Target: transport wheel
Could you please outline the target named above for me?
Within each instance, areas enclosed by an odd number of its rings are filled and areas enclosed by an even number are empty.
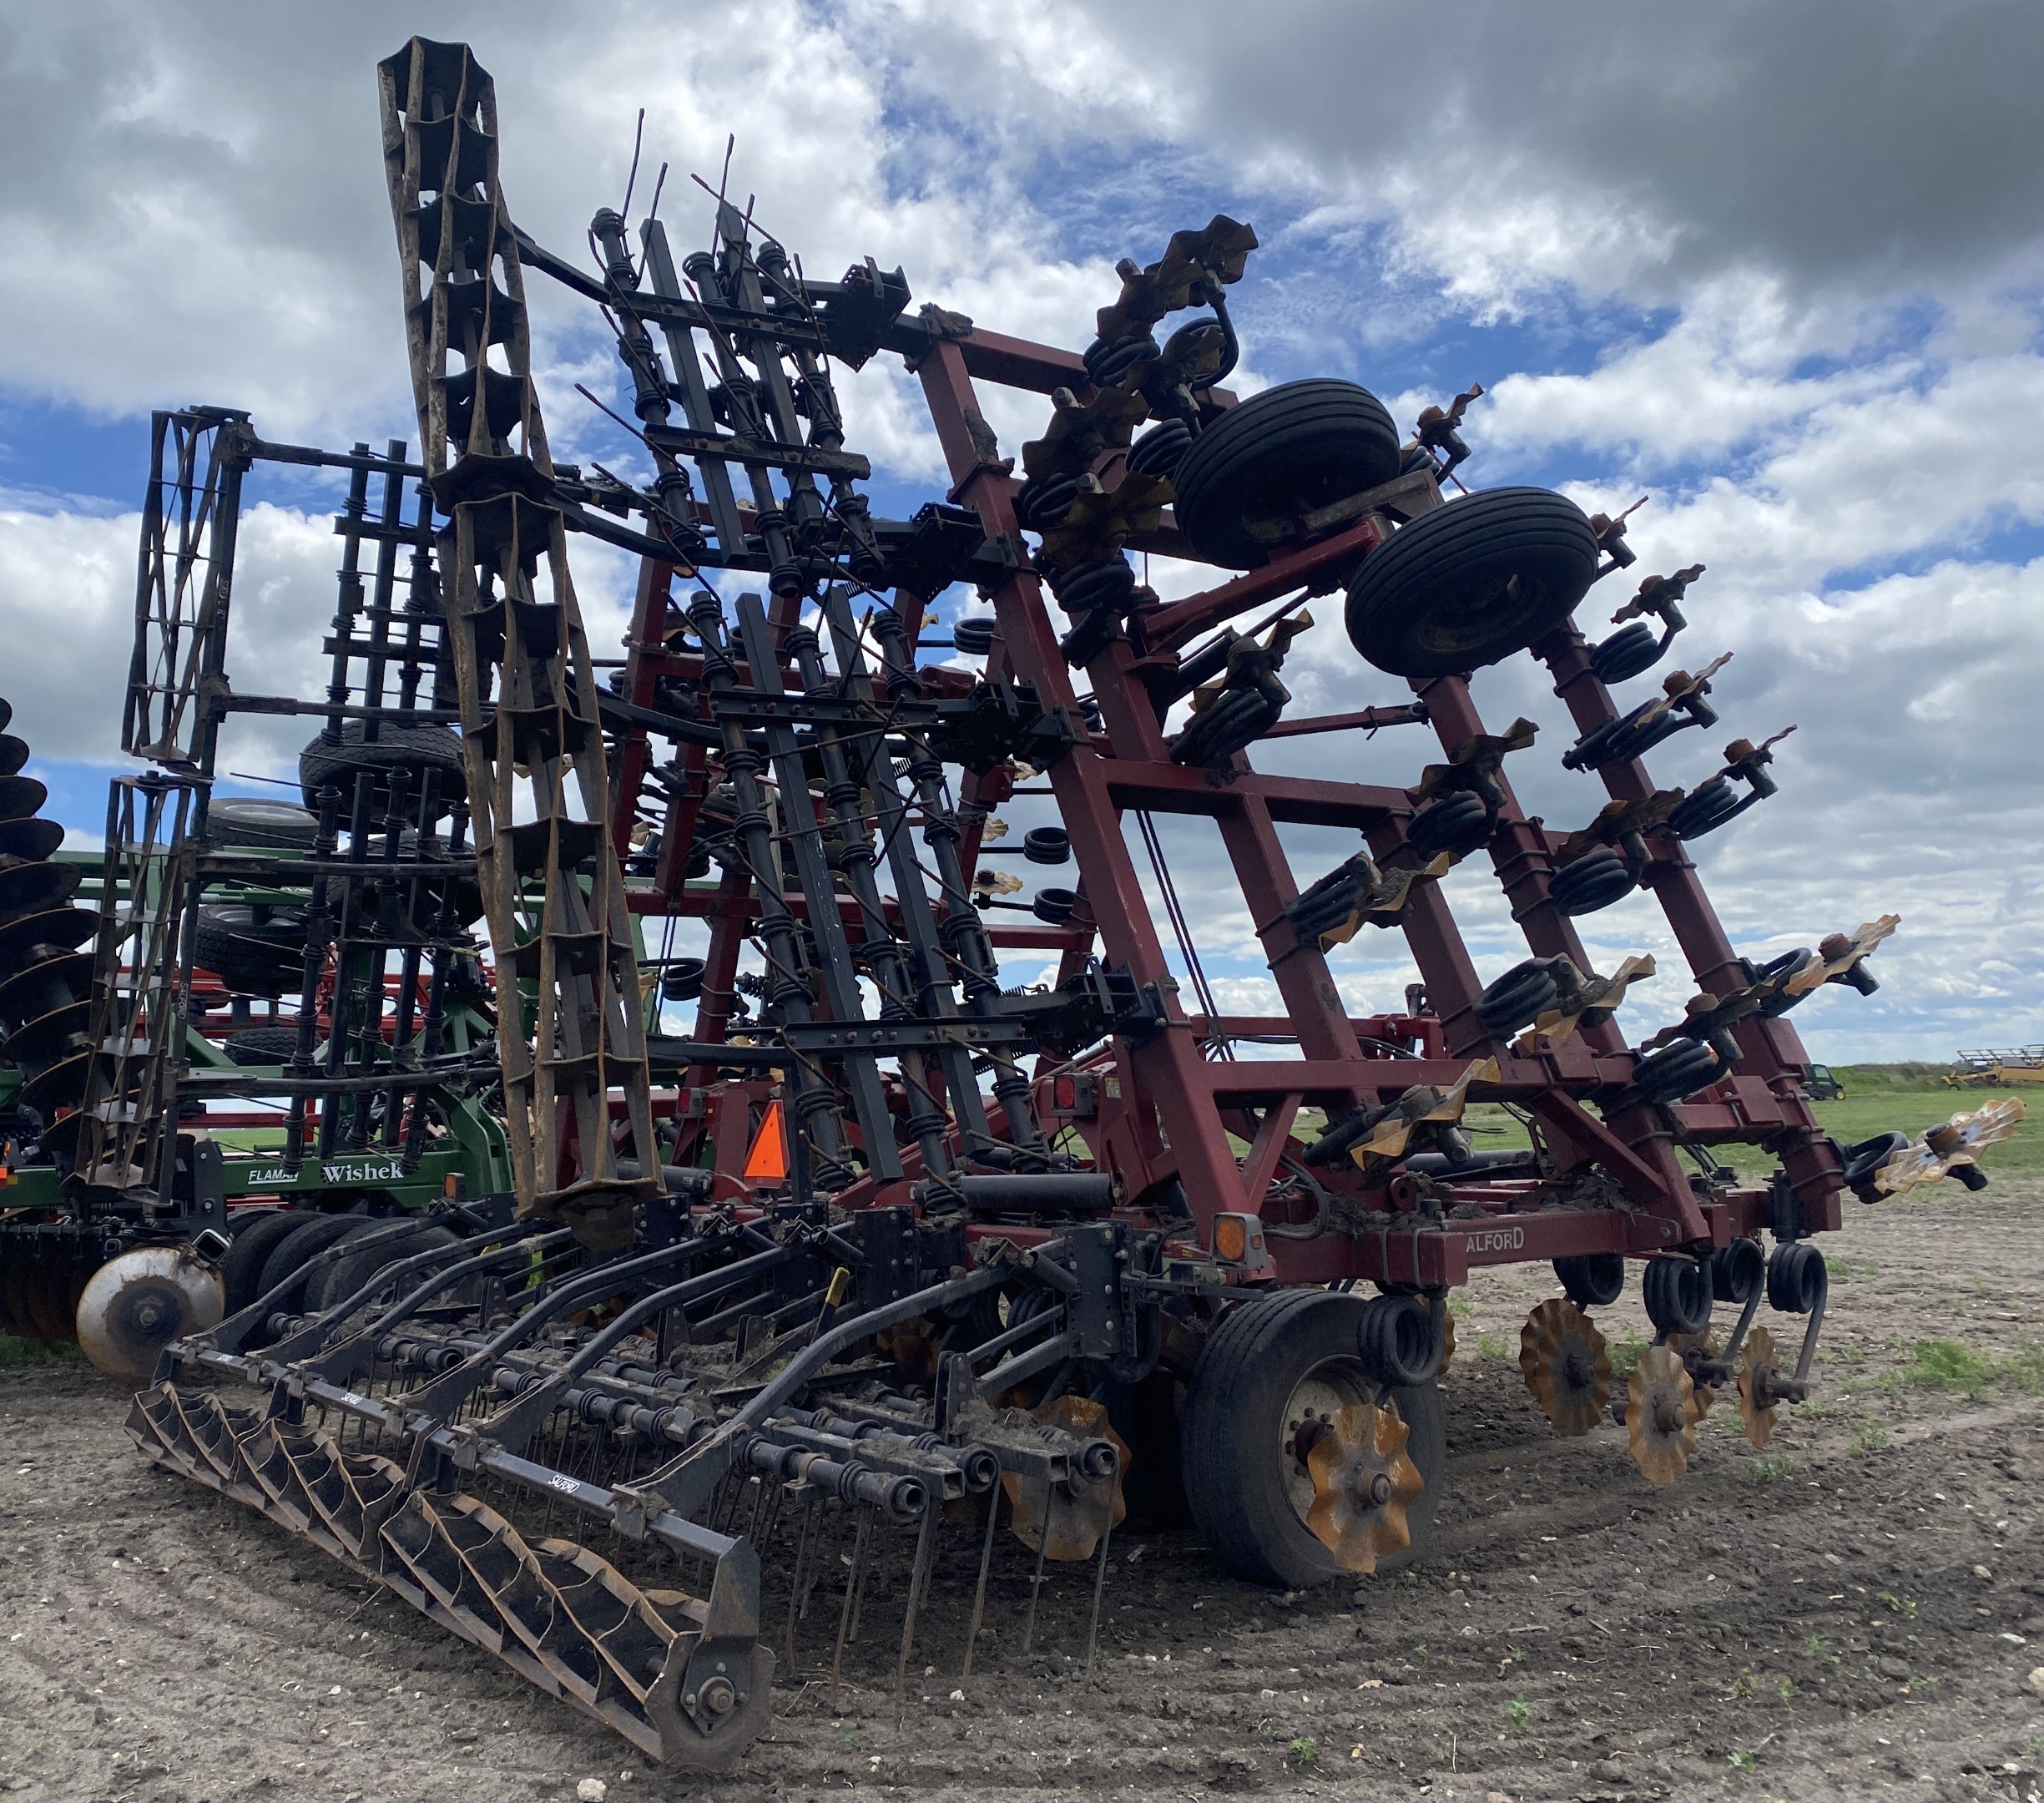
[[[200,907],[193,945],[194,964],[218,976],[231,992],[274,997],[300,985],[306,931],[305,915],[301,909],[215,903]]]
[[[1419,517],[1363,561],[1349,583],[1345,624],[1352,643],[1365,659],[1383,671],[1406,677],[1438,676],[1471,671],[1525,649],[1563,621],[1584,595],[1595,575],[1597,553],[1594,533],[1582,511],[1564,496],[1536,487],[1507,487],[1479,492]]]
[[[224,1041],[223,1048],[230,1060],[240,1067],[266,1067],[284,1065],[295,1056],[298,1037],[296,1028],[266,1027],[245,1030]]]
[[[1299,1589],[1347,1574],[1306,1524],[1316,1493],[1301,1428],[1330,1422],[1341,1410],[1374,1403],[1377,1396],[1357,1353],[1365,1298],[1330,1290],[1302,1288],[1241,1303],[1215,1327],[1194,1368],[1181,1427],[1186,1493],[1195,1524],[1208,1544],[1239,1577],[1272,1586]],[[1445,1459],[1445,1407],[1438,1386],[1431,1382],[1390,1392],[1409,1435],[1405,1450],[1425,1484],[1406,1510],[1410,1544],[1380,1558],[1379,1570],[1395,1569],[1423,1551],[1437,1507]]]
[[[460,736],[451,728],[434,723],[412,725],[386,720],[381,723],[374,743],[364,743],[365,721],[346,720],[339,743],[329,743],[323,734],[314,738],[300,754],[298,768],[306,806],[316,810],[320,789],[331,785],[341,791],[343,823],[351,810],[356,772],[367,769],[376,776],[376,817],[380,822],[386,806],[388,775],[392,770],[403,769],[414,774],[410,792],[416,800],[420,785],[417,778],[429,769],[440,772],[437,791],[442,804],[465,797],[466,790]]]
[[[260,1279],[269,1256],[283,1240],[312,1217],[305,1210],[280,1210],[261,1215],[234,1233],[230,1249],[222,1262],[228,1315],[232,1315],[250,1306],[260,1295]]]
[[[207,812],[206,838],[210,844],[235,847],[312,850],[317,836],[317,817],[308,810],[292,804],[255,798],[225,798],[212,802]]]
[[[1259,565],[1295,538],[1297,516],[1390,482],[1397,475],[1400,457],[1399,432],[1380,402],[1359,386],[1335,379],[1312,378],[1274,386],[1248,399],[1204,427],[1182,456],[1172,476],[1178,527],[1197,556],[1226,568],[1245,569]]]
[[[386,1267],[436,1249],[458,1244],[458,1236],[446,1228],[422,1224],[416,1233],[346,1255],[323,1276],[308,1281],[305,1300],[308,1311],[320,1312],[346,1301]],[[357,1232],[387,1226],[386,1221],[365,1218]],[[406,1280],[413,1287],[422,1276]]]

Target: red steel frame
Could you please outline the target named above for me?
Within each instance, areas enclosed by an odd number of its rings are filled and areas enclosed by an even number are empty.
[[[1299,892],[1276,830],[1283,823],[1358,830],[1380,859],[1401,845],[1415,806],[1403,789],[1259,773],[1239,755],[1224,780],[1172,762],[1134,646],[1118,639],[1087,669],[1103,730],[1084,732],[1046,773],[1081,872],[1079,912],[1068,926],[992,925],[997,947],[1058,951],[1069,976],[1095,952],[1164,992],[1168,1024],[1140,1044],[1118,1040],[1085,1063],[1118,1076],[1120,1096],[1082,1136],[1134,1198],[1176,1179],[1204,1245],[1218,1212],[1259,1213],[1301,1106],[1340,1113],[1390,1100],[1413,1083],[1452,1084],[1472,1057],[1497,1053],[1501,1080],[1482,1093],[1524,1106],[1561,1169],[1595,1163],[1624,1190],[1628,1206],[1564,1206],[1532,1182],[1463,1184],[1452,1199],[1482,1206],[1444,1220],[1421,1213],[1409,1179],[1367,1189],[1347,1169],[1323,1180],[1381,1212],[1382,1230],[1269,1241],[1277,1281],[1461,1282],[1471,1266],[1606,1250],[1635,1255],[1715,1246],[1773,1223],[1771,1194],[1750,1188],[1698,1193],[1678,1162],[1676,1141],[1758,1140],[1781,1160],[1808,1230],[1840,1226],[1840,1165],[1803,1098],[1806,1056],[1786,1022],[1752,1017],[1738,1024],[1739,1065],[1700,1098],[1668,1109],[1634,1103],[1599,1117],[1583,1101],[1618,1099],[1634,1066],[1616,1025],[1587,1026],[1549,1051],[1521,1057],[1487,1043],[1474,1013],[1481,983],[1437,886],[1420,885],[1401,924],[1439,1022],[1350,1018],[1317,946],[1295,939],[1284,911]],[[918,347],[917,371],[953,482],[949,499],[977,512],[989,539],[1012,548],[1012,572],[992,593],[997,634],[987,668],[1033,684],[1042,704],[1078,720],[1072,678],[1017,526],[1011,465],[992,456],[976,383],[1088,395],[1088,376],[1074,353],[978,331]],[[1130,810],[1204,816],[1216,822],[1289,1015],[1284,1021],[1208,1021],[1184,1012],[1121,821]],[[635,912],[708,918],[711,934],[694,1038],[721,1039],[751,911],[741,877],[689,886],[681,873],[705,789],[706,753],[684,748],[684,785],[669,802],[654,881],[630,893]],[[1352,566],[1390,530],[1370,514],[1340,532],[1187,599],[1147,604],[1135,624],[1153,656]],[[1548,896],[1559,836],[1526,816],[1501,774],[1505,796],[1490,855],[1531,952],[1591,967],[1572,925]],[[1655,833],[1644,884],[1658,900],[1700,988],[1723,992],[1748,979],[1679,841]],[[661,676],[695,676],[700,659],[665,645],[674,567],[643,562],[626,659],[625,699],[647,707]],[[1618,714],[1572,624],[1533,647],[1581,730]],[[1445,752],[1485,730],[1463,676],[1412,683]],[[622,742],[613,842],[626,844],[649,761],[643,733],[630,730]],[[1295,1059],[1211,1059],[1204,1043],[1215,1030],[1296,1038]],[[965,858],[977,856],[977,823],[1011,792],[1006,767],[964,786]],[[1654,792],[1643,766],[1625,760],[1600,770],[1612,797],[1633,800]],[[1189,557],[1169,518],[1130,548]],[[1363,723],[1345,715],[1285,724],[1289,735]],[[912,642],[927,600],[898,593]],[[1389,1058],[1385,1040],[1419,1038],[1425,1056]],[[905,1200],[892,1185],[843,1200]],[[1098,472],[1112,489],[1121,455],[1109,452]],[[684,1090],[712,1083],[713,1071],[689,1072]],[[1252,1145],[1239,1158],[1230,1129]]]

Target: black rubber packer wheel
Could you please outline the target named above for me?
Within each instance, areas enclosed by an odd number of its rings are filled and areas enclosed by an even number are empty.
[[[1307,1528],[1293,1488],[1304,1468],[1285,1450],[1286,1410],[1310,1377],[1332,1406],[1373,1401],[1375,1393],[1357,1354],[1364,1297],[1318,1289],[1296,1289],[1254,1299],[1232,1310],[1211,1334],[1194,1371],[1180,1426],[1186,1493],[1195,1523],[1205,1542],[1235,1573],[1250,1581],[1294,1590],[1348,1575]],[[1438,1504],[1446,1457],[1446,1408],[1437,1384],[1393,1391],[1392,1397],[1410,1430],[1408,1450],[1426,1484],[1407,1513],[1413,1539],[1406,1549],[1380,1562],[1380,1570],[1395,1569],[1423,1553]]]
[[[1345,625],[1355,648],[1374,666],[1395,675],[1425,678],[1466,672],[1496,663],[1531,645],[1565,619],[1588,588],[1597,568],[1597,545],[1587,518],[1567,497],[1537,487],[1508,487],[1481,492],[1420,516],[1364,560],[1349,582]]]
[[[1391,481],[1398,472],[1400,436],[1387,411],[1375,396],[1355,384],[1331,378],[1311,378],[1267,389],[1221,415],[1199,432],[1172,473],[1178,526],[1197,556],[1225,568],[1247,569],[1264,563],[1273,553],[1287,548],[1295,516]],[[1284,528],[1278,538],[1261,538],[1253,528]]]
[[[305,1210],[280,1210],[265,1215],[235,1234],[230,1250],[222,1263],[226,1313],[231,1315],[246,1307],[260,1295],[260,1280],[267,1260],[281,1241],[312,1217]]]
[[[347,1255],[321,1277],[308,1283],[305,1300],[309,1311],[321,1311],[346,1300],[387,1266],[439,1248],[459,1244],[459,1237],[445,1227],[421,1223],[416,1231],[390,1242]],[[381,1229],[390,1225],[387,1221],[364,1220],[364,1228]],[[414,1288],[423,1277],[408,1280]]]
[[[452,728],[434,723],[410,724],[388,720],[381,722],[375,742],[364,743],[365,721],[353,720],[344,722],[340,742],[329,744],[323,734],[312,739],[299,756],[299,775],[306,805],[316,811],[320,789],[331,785],[341,791],[341,823],[345,830],[351,813],[356,772],[366,769],[376,774],[378,824],[387,800],[387,782],[390,771],[401,768],[414,773],[411,792],[415,800],[419,791],[418,776],[429,769],[440,771],[437,793],[444,804],[466,796],[461,740]]]
[[[1634,889],[1637,882],[1622,856],[1607,846],[1588,852],[1558,870],[1550,881],[1549,896],[1563,913],[1574,917],[1588,914],[1615,904]]]
[[[255,1294],[258,1298],[300,1273],[310,1259],[356,1228],[365,1217],[357,1214],[309,1214],[297,1230],[277,1244],[265,1263]],[[295,1282],[270,1306],[273,1311],[295,1311],[301,1303],[303,1284]]]

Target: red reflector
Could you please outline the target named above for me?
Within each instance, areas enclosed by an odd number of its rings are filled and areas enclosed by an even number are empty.
[[[1074,1109],[1077,1104],[1077,1083],[1070,1075],[1054,1078],[1053,1088],[1053,1106],[1059,1110],[1068,1111]]]

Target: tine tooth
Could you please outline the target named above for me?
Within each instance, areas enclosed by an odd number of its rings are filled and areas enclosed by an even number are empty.
[[[904,1720],[906,1674],[918,1620],[922,1591],[928,1580],[933,1553],[938,1503],[933,1494],[926,1503],[911,1573],[896,1679],[896,1699],[897,1708],[897,1730]]]
[[[1003,1491],[997,1482],[990,1487],[987,1524],[982,1538],[982,1553],[961,1678],[970,1677],[977,1648],[977,1640],[982,1625],[999,1501]]]

